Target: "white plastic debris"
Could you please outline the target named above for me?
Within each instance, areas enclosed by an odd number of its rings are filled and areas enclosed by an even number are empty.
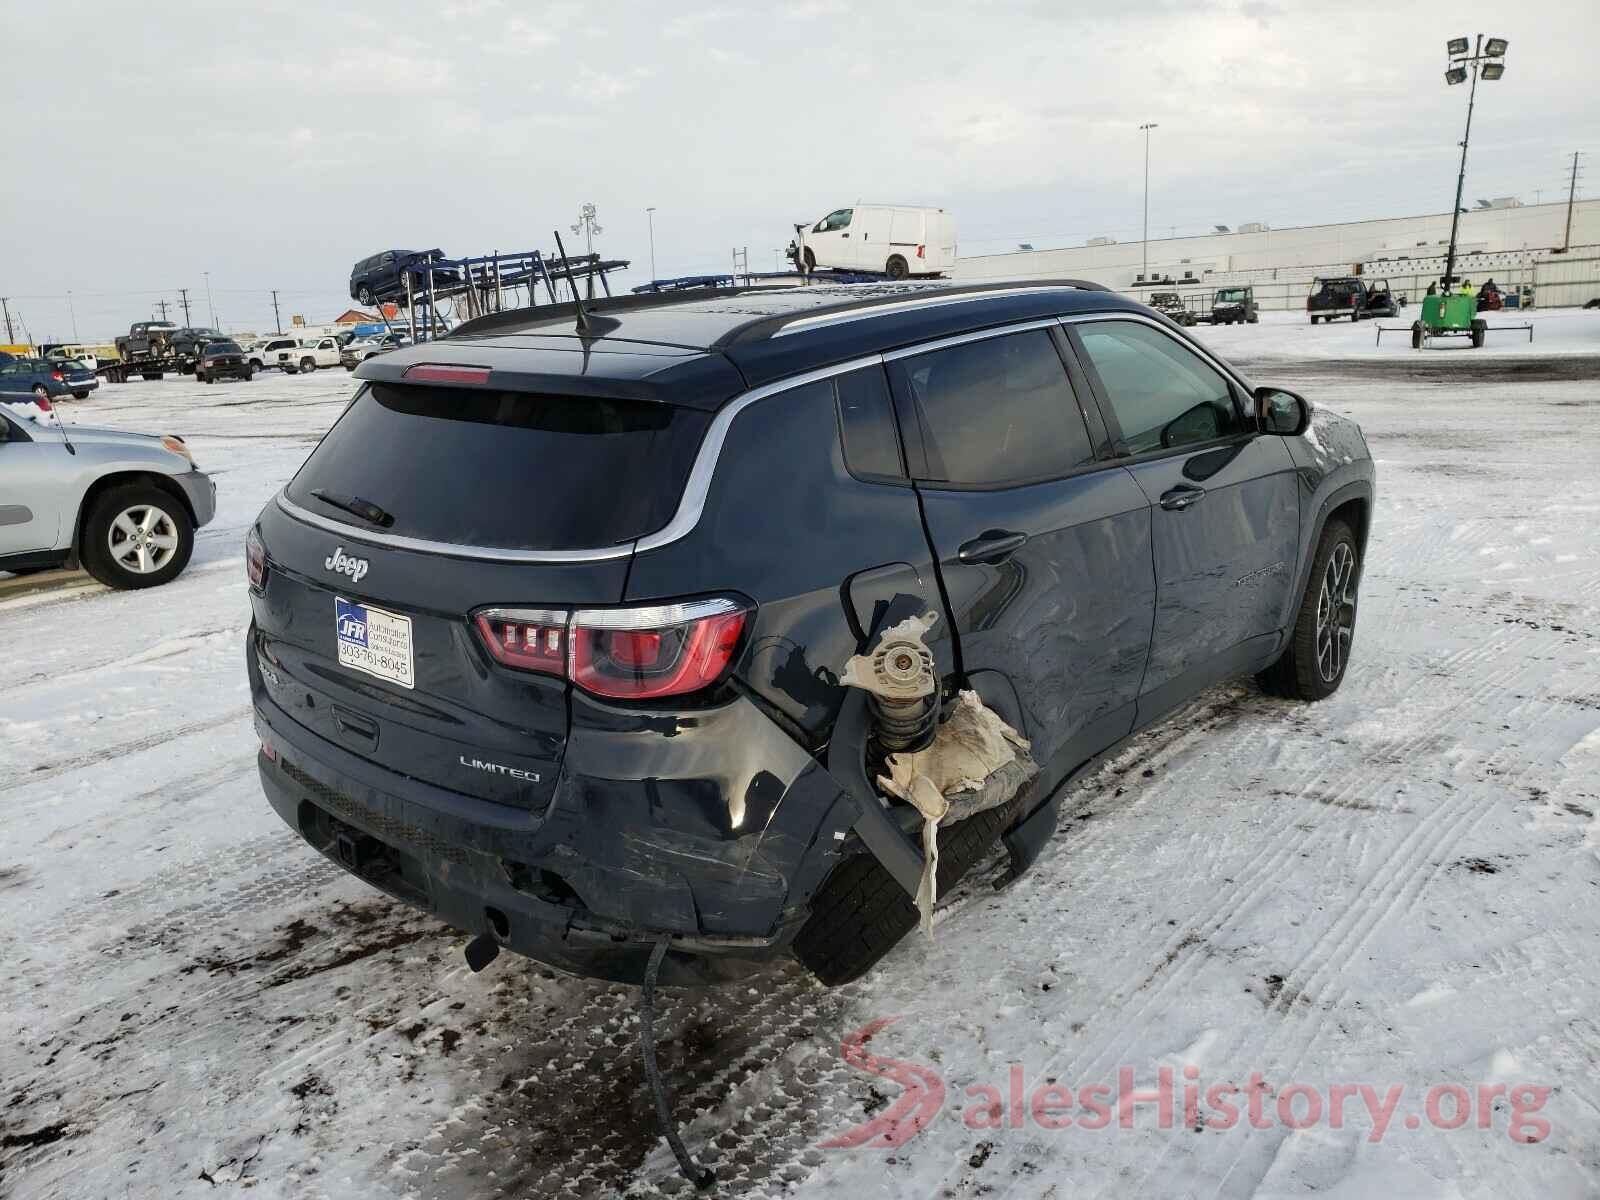
[[[884,791],[911,803],[923,818],[924,869],[916,897],[922,931],[931,937],[933,909],[937,900],[938,827],[1006,803],[1038,770],[1028,755],[1030,743],[983,703],[974,691],[962,690],[949,717],[938,728],[932,743],[922,751],[889,755],[885,761],[890,773],[877,779]]]
[[[930,611],[922,616],[908,618],[884,630],[879,636],[875,650],[868,654],[852,656],[846,663],[840,680],[844,685],[857,687],[889,701],[904,701],[932,695],[936,686],[932,655],[924,641],[924,636],[938,620],[938,615]]]

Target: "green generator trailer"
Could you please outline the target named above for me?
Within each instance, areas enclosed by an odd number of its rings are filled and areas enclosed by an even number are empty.
[[[1487,322],[1477,317],[1476,297],[1469,294],[1454,293],[1445,295],[1428,295],[1423,298],[1421,316],[1411,327],[1412,347],[1420,349],[1433,338],[1448,337],[1470,337],[1472,348],[1482,348],[1487,334]]]

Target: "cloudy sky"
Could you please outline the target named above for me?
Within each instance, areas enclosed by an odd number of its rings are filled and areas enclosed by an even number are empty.
[[[342,309],[350,263],[383,247],[437,245],[454,255],[548,247],[588,200],[599,208],[601,252],[649,265],[646,207],[654,205],[658,275],[727,270],[732,246],[749,246],[751,267],[770,269],[793,224],[857,200],[941,204],[956,212],[962,253],[1080,243],[1089,236],[1140,237],[1144,122],[1151,121],[1151,237],[1261,219],[1281,226],[1448,210],[1467,95],[1443,82],[1445,38],[1478,31],[1511,39],[1505,79],[1480,87],[1466,197],[1563,198],[1570,152],[1600,149],[1594,53],[1600,42],[1600,5],[1591,0],[1306,3],[1302,0],[963,3],[808,0],[715,6],[460,0],[327,6],[311,4],[0,0],[9,46],[0,86],[7,165],[0,173],[0,290],[37,340],[110,337],[188,286],[196,322],[208,321],[207,274],[218,319],[232,329],[270,329],[270,289],[278,287],[286,311],[325,321]]]

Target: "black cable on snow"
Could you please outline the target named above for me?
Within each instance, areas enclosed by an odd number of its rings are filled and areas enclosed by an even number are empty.
[[[709,1189],[715,1182],[715,1171],[697,1163],[686,1149],[672,1118],[667,1097],[657,1064],[654,1030],[655,989],[660,966],[668,949],[669,938],[662,938],[653,946],[644,977],[640,1008],[641,1042],[646,1077],[652,1092],[659,1125],[675,1157],[683,1176],[699,1190]]]

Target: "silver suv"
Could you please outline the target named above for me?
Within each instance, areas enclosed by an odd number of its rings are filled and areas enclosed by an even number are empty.
[[[168,582],[182,572],[192,553],[195,530],[210,521],[215,511],[215,485],[209,476],[197,469],[183,439],[78,426],[62,426],[52,412],[29,413],[31,406],[0,405],[0,571],[23,573],[59,566],[81,566],[102,583],[119,588],[144,588]]]

